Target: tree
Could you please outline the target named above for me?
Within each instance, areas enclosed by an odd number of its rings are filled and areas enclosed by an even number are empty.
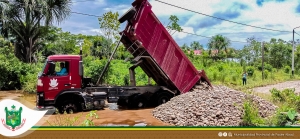
[[[203,50],[203,47],[199,42],[193,41],[190,46],[192,46],[190,47],[194,50]]]
[[[100,30],[101,29],[103,34],[106,38],[108,44],[103,46],[102,49],[104,56],[105,57],[110,60],[106,63],[106,64],[101,74],[100,75],[98,80],[96,84],[102,83],[103,81],[103,77],[106,78],[107,78],[110,68],[110,61],[112,57],[110,56],[115,52],[112,52],[112,48],[117,45],[115,41],[120,39],[120,36],[118,35],[120,26],[120,22],[118,20],[118,16],[119,16],[118,12],[112,13],[114,12],[108,11],[110,12],[104,13],[102,17],[98,18],[100,26]],[[117,50],[116,48],[115,50]]]
[[[1,33],[4,37],[8,38],[10,34],[14,38],[15,52],[16,57],[20,59],[21,61],[29,63],[32,62],[32,55],[42,46],[37,45],[40,38],[47,34],[48,30],[48,27],[52,25],[55,21],[59,23],[68,17],[70,13],[71,0],[16,0],[14,1],[9,1],[6,10],[2,12],[5,18],[2,18],[1,29]]]
[[[69,32],[63,32],[61,28],[55,27],[49,27],[48,30],[47,34],[40,38],[40,41],[35,44],[42,47],[41,48],[39,51],[41,51],[44,56],[46,57],[50,55],[57,54],[71,54],[75,52],[76,45],[77,41],[77,35],[74,35]]]
[[[272,38],[270,41],[270,55],[269,53],[270,60],[269,60],[271,65],[276,68],[278,69],[281,68],[286,65],[290,65],[291,61],[292,45],[286,42],[281,39],[275,40],[277,39]]]
[[[229,39],[221,35],[218,35],[214,36],[210,39],[208,43],[209,49],[214,49],[219,50],[219,51],[224,49],[226,53],[227,51],[227,47],[231,44]]]
[[[100,26],[100,28],[105,38],[102,42],[101,49],[102,55],[108,59],[112,53],[113,47],[116,46],[116,40],[119,40],[120,38],[119,33],[120,23],[118,20],[118,16],[119,16],[118,12],[112,13],[114,12],[109,11],[109,12],[103,14],[102,17],[98,18]]]
[[[220,51],[225,50],[226,55],[227,53],[227,49],[230,44],[231,44],[229,39],[221,35],[217,35],[215,36],[214,36],[210,39],[208,43],[208,47],[210,51],[210,53],[212,53],[211,51],[214,50],[215,54],[213,57],[216,59],[221,59],[221,56],[224,54]]]
[[[178,23],[179,20],[177,16],[173,15],[172,14],[169,18],[170,21],[169,22],[166,28],[167,28],[168,32],[172,35],[177,31],[179,32],[183,31],[183,30],[179,24]],[[174,31],[173,33],[171,32]]]
[[[261,64],[261,61],[258,60],[261,60],[262,53],[261,46],[261,42],[260,42],[254,37],[249,37],[251,38],[247,38],[247,43],[244,47],[239,54],[240,54],[240,58],[241,58],[245,61],[246,61],[248,65],[252,65],[252,66],[256,64],[257,63]],[[265,50],[265,59],[267,62],[267,54]],[[265,47],[263,48],[267,49],[267,47]],[[266,46],[266,44],[264,45]]]

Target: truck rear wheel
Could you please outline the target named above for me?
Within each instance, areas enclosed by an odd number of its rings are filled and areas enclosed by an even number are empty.
[[[165,93],[162,93],[158,95],[157,100],[157,105],[160,105],[165,103],[169,101],[171,97],[169,94]]]
[[[128,98],[128,107],[131,108],[144,108],[146,106],[146,102],[147,102],[145,98],[141,95],[136,94],[131,96]]]
[[[142,97],[137,96],[137,98],[135,100],[135,106],[138,108],[144,108],[146,105],[146,100]]]
[[[126,106],[127,102],[126,103],[126,99],[118,99],[117,105],[122,106]]]

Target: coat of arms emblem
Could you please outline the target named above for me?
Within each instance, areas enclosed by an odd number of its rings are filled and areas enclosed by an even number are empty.
[[[26,120],[27,119],[23,119],[22,121],[21,117],[22,111],[22,107],[18,108],[20,109],[18,111],[14,105],[13,105],[9,111],[7,107],[5,107],[4,111],[5,109],[6,115],[6,120],[2,119],[1,120],[3,125],[8,129],[14,131],[20,129],[24,124]]]
[[[50,79],[50,81],[49,85],[52,87],[56,87],[58,85],[57,80],[58,79]]]

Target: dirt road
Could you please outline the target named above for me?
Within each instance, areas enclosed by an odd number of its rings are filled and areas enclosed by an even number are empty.
[[[299,80],[297,81],[289,81],[277,84],[265,86],[263,87],[259,87],[253,88],[253,91],[259,93],[263,93],[270,94],[270,90],[274,88],[278,89],[279,90],[283,90],[288,88],[291,89],[291,88],[295,88],[295,93],[298,93],[299,95],[300,91],[300,82]]]

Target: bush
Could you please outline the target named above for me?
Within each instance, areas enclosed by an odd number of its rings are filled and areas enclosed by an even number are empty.
[[[22,85],[28,80],[22,80],[23,77],[28,75],[32,69],[27,65],[30,65],[22,62],[14,56],[13,49],[13,47],[3,46],[5,47],[0,48],[0,53],[3,54],[7,54],[5,55],[0,55],[0,72],[1,70],[0,79],[0,90],[7,90],[22,89]]]
[[[252,100],[247,100],[243,103],[244,115],[242,117],[242,121],[241,125],[244,126],[256,126],[260,125],[264,123],[263,119],[261,118],[258,111],[258,107],[254,104]]]
[[[216,67],[218,67],[218,71],[221,72],[224,70],[223,64],[221,64]]]
[[[102,60],[96,59],[98,60],[94,60],[93,62],[90,61],[85,63],[88,63],[89,65],[90,66],[84,68],[87,69],[86,74],[88,76],[92,79],[92,83],[94,83],[94,84],[98,81],[99,77],[99,76],[102,72],[105,66],[104,60]],[[104,78],[104,80],[107,79],[107,76],[104,76],[103,80]],[[107,71],[108,72],[110,72],[108,68]]]
[[[266,63],[265,65],[264,63],[264,70],[269,70],[267,71],[272,72],[272,68],[273,69],[272,65]],[[262,65],[259,65],[258,68],[258,70],[262,71]]]
[[[300,109],[300,96],[296,95],[295,93],[295,89],[285,89],[282,91],[278,90],[274,88],[271,90],[270,90],[273,103],[274,102],[281,102],[288,105],[291,108]]]
[[[289,73],[291,70],[290,66],[286,66],[285,65],[284,70],[285,73]]]
[[[269,71],[268,70],[264,70],[263,76],[264,74],[264,79],[267,79],[269,76]]]
[[[247,70],[247,72],[249,76],[253,76],[255,69],[255,68],[251,66],[252,67],[248,67]]]

